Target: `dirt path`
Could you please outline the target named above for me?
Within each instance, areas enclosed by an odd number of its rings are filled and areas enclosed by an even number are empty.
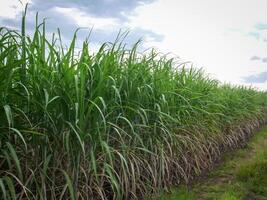
[[[218,166],[204,177],[196,181],[190,188],[186,186],[182,186],[177,189],[173,189],[171,194],[164,194],[158,199],[163,200],[212,200],[216,199],[221,200],[267,200],[267,125],[262,130],[255,134],[244,148],[227,153],[223,156],[222,161]]]

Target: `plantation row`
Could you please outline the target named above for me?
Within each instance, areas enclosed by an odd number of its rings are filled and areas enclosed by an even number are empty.
[[[25,30],[25,14],[22,20],[21,32],[10,30],[4,27],[0,28],[0,195],[1,199],[142,199],[151,195],[155,198],[158,191],[183,182],[188,182],[192,177],[209,168],[222,152],[243,144],[255,128],[266,122],[267,116],[267,94],[250,88],[223,85],[207,76],[200,70],[186,67],[174,59],[168,59],[152,50],[142,54],[137,52],[138,43],[130,49],[126,49],[119,37],[114,44],[106,43],[94,54],[90,52],[90,46],[86,40],[78,56],[76,49],[76,33],[68,49],[63,46],[59,31],[50,39],[46,37],[45,24],[36,22],[36,28],[33,36],[27,36]]]

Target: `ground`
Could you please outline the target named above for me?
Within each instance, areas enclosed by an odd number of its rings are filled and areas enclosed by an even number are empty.
[[[219,166],[218,166],[204,177],[198,180],[190,186],[183,185],[178,188],[173,188],[169,194],[163,193],[158,200],[267,200],[267,126],[265,126],[251,138],[250,142],[243,148],[225,154]]]

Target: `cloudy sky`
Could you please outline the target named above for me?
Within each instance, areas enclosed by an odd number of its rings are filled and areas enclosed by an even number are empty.
[[[195,0],[74,0],[21,0],[22,3],[29,2],[28,19],[27,23],[29,35],[35,23],[35,13],[38,11],[41,18],[47,17],[47,26],[49,32],[55,32],[57,27],[60,28],[66,42],[71,38],[73,33],[78,27],[84,28],[79,31],[79,38],[82,39],[86,37],[93,26],[93,30],[90,39],[92,49],[96,50],[101,43],[114,40],[120,29],[125,30],[130,30],[130,34],[127,39],[127,43],[135,43],[139,38],[143,39],[142,48],[153,47],[157,48],[159,52],[167,53],[171,52],[173,55],[178,56],[184,61],[192,61],[195,67],[202,67],[213,77],[217,78],[223,82],[230,82],[234,84],[239,84],[252,85],[261,89],[267,89],[267,0],[203,0],[199,1]],[[20,24],[22,6],[18,0],[0,0],[1,4],[0,9],[0,26],[8,26],[12,28],[18,28]]]

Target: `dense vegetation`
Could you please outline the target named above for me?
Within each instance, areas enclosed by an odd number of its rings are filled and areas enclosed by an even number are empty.
[[[155,195],[158,190],[185,181],[189,181],[191,177],[210,167],[223,151],[237,146],[251,134],[252,130],[260,125],[266,118],[266,93],[257,91],[251,88],[223,85],[207,76],[200,70],[186,67],[174,59],[168,59],[152,50],[142,54],[137,52],[138,43],[130,49],[126,49],[119,36],[114,44],[106,43],[95,53],[90,53],[90,46],[86,40],[78,56],[76,52],[76,33],[68,49],[63,46],[59,31],[50,40],[45,34],[45,23],[38,24],[37,19],[35,33],[31,36],[27,36],[25,28],[25,14],[22,20],[21,32],[11,30],[4,27],[0,28],[0,177],[0,191],[1,199],[69,199],[118,199],[143,198],[149,194]]]
[[[236,150],[225,153],[222,157],[221,163],[204,176],[189,185],[182,184],[178,187],[171,188],[171,192],[162,193],[159,198],[161,200],[197,200],[201,199],[214,200],[266,200],[267,194],[267,126],[264,126],[244,147]]]

